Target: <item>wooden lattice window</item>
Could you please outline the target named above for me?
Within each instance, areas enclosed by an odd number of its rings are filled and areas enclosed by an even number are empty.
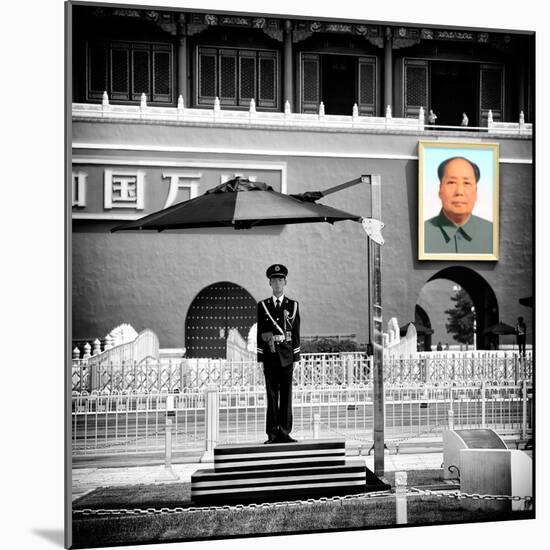
[[[358,103],[359,115],[373,116],[376,114],[376,58],[359,58],[358,63]]]
[[[429,107],[428,62],[423,60],[407,59],[405,62],[405,72],[404,70],[405,84],[404,105],[405,117],[417,117],[421,106],[425,109]]]
[[[221,106],[249,107],[251,99],[255,100],[257,109],[277,109],[279,104],[277,87],[278,77],[278,55],[276,51],[262,50],[262,51],[207,47],[197,47],[197,64],[196,99],[197,105],[212,105],[218,96]]]
[[[503,119],[503,80],[504,82],[502,65],[481,64],[480,69],[480,104],[481,124],[486,125],[489,111],[492,111],[493,121],[499,121]]]
[[[119,42],[106,42],[102,43],[89,43],[87,47],[87,72],[86,101],[101,100],[104,91],[107,91],[110,101],[118,102],[136,103],[140,101],[142,92],[146,94],[148,103],[156,104],[175,104],[174,61],[173,48],[171,44],[155,43]]]
[[[317,113],[319,108],[320,98],[320,56],[317,54],[302,54],[301,59],[301,86],[302,108],[302,112],[307,113]]]

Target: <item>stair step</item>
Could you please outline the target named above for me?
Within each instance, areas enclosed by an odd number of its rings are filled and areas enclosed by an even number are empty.
[[[321,495],[325,496],[363,493],[367,490],[366,483],[366,468],[364,460],[349,460],[342,464],[338,465],[307,467],[296,467],[283,469],[271,467],[259,470],[221,471],[212,469],[196,471],[191,478],[191,497],[194,502],[221,501],[256,501],[287,500],[291,498],[308,498]],[[384,487],[376,486],[375,491]]]
[[[241,470],[245,468],[249,470],[262,469],[273,467],[282,468],[308,467],[339,465],[345,464],[345,440],[308,440],[295,443],[258,444],[246,445],[238,444],[217,446],[214,450],[214,467],[216,471],[224,471]]]

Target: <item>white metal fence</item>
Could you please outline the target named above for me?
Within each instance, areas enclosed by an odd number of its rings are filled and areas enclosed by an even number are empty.
[[[173,452],[204,449],[207,437],[206,428],[207,391],[194,388],[175,393],[144,393],[126,391],[102,395],[97,392],[74,393],[72,399],[72,443],[74,456],[95,456],[119,454],[158,453],[163,451],[167,396],[174,395],[175,414],[172,418],[172,438]],[[444,385],[422,384],[385,385],[386,442],[390,443],[441,432],[448,424],[450,410],[455,427],[490,427],[501,433],[515,433],[525,437],[530,428],[532,388],[529,382],[523,380],[518,384],[448,384]],[[373,393],[371,384],[361,384],[353,387],[321,387],[295,386],[293,398],[294,424],[293,433],[298,439],[311,438],[314,418],[320,419],[320,437],[341,436],[365,446],[372,445],[373,409]],[[261,442],[265,437],[265,391],[263,387],[247,388],[216,388],[218,443]]]
[[[72,390],[80,393],[96,391],[105,394],[127,391],[146,393],[171,392],[205,388],[211,383],[225,389],[262,387],[264,382],[262,369],[256,361],[239,362],[217,359],[182,359],[184,360],[150,361],[138,363],[91,364],[85,361],[74,361],[72,368]],[[432,353],[417,357],[384,357],[384,379],[387,384],[445,384],[454,382],[471,384],[485,381],[497,384],[514,383],[532,377],[532,357],[530,353],[523,359],[516,353],[480,352],[473,353],[442,354]],[[371,358],[362,353],[304,354],[294,373],[294,385],[306,387],[353,386],[372,383]]]

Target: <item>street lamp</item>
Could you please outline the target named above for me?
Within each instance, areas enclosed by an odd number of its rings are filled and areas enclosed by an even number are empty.
[[[471,306],[471,311],[473,315],[473,349],[475,350],[477,349],[476,342],[476,331],[477,327],[476,318],[476,311],[474,306]]]

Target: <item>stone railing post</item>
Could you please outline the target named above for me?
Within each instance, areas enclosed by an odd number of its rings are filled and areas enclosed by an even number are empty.
[[[345,359],[346,363],[346,374],[347,380],[346,380],[348,385],[352,385],[354,382],[354,358],[352,355],[348,355]]]
[[[320,437],[320,414],[318,413],[314,413],[313,415],[312,428],[313,435],[313,439],[319,439]]]
[[[407,484],[407,472],[403,471],[401,472],[396,472],[395,475],[396,501],[396,524],[407,524],[407,498],[406,494]]]
[[[97,355],[101,353],[101,343],[99,339],[97,337],[93,342],[93,348],[92,355]]]
[[[86,360],[90,358],[91,356],[91,346],[88,341],[84,346],[84,352],[83,359]]]
[[[453,429],[454,431],[454,412],[452,408],[448,410],[448,429],[452,431]]]

